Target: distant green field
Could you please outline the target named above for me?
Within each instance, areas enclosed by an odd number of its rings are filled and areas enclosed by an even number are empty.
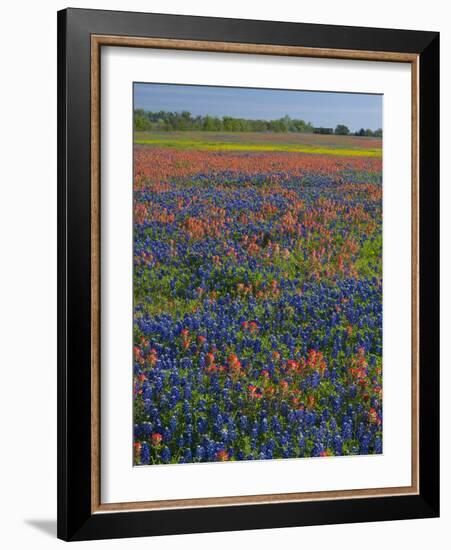
[[[183,149],[234,151],[240,152],[245,151],[263,152],[278,151],[348,156],[382,157],[382,141],[378,138],[369,138],[353,136],[344,136],[292,133],[284,133],[206,132],[135,132],[134,139],[135,144]]]

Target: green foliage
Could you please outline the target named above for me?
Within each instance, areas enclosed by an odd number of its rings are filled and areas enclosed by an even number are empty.
[[[134,111],[134,129],[137,131],[147,131],[151,130],[152,126],[146,114],[142,109],[139,109]]]
[[[383,133],[382,129],[380,128],[374,131],[368,128],[367,129],[361,128],[359,131],[355,132],[356,137],[357,136],[368,137],[377,137],[381,138]]]
[[[200,116],[194,116],[189,111],[184,111],[180,113],[163,111],[156,112],[146,111],[142,109],[135,109],[134,114],[134,131],[175,131],[192,130],[226,132],[273,132],[284,133],[288,132],[307,133],[312,133],[314,129],[310,123],[300,119],[292,119],[287,115],[279,119],[273,120],[259,120],[230,117],[232,116],[216,117],[210,115]]]
[[[348,127],[347,126],[342,124],[338,124],[335,129],[335,132],[333,132],[337,135],[349,135],[350,132]]]
[[[356,268],[360,275],[364,277],[382,277],[382,264],[380,260],[382,256],[382,233],[377,233],[373,238],[369,238],[365,240],[359,251],[359,256],[356,262]]]

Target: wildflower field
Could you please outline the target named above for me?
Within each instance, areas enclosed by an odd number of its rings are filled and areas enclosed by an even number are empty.
[[[134,465],[376,454],[382,452],[382,160],[380,139],[339,136],[268,134],[225,133],[208,136],[208,132],[167,133],[163,136],[139,133],[134,138]]]

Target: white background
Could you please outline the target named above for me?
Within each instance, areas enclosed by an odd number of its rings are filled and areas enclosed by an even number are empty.
[[[279,493],[408,486],[411,480],[411,402],[410,398],[411,318],[410,262],[411,236],[410,202],[411,198],[411,67],[406,64],[348,60],[314,59],[204,52],[182,52],[106,47],[102,54],[102,113],[102,159],[101,163],[102,185],[101,269],[102,273],[101,396],[101,502],[105,503]],[[133,468],[131,464],[132,424],[131,374],[132,370],[132,241],[132,184],[133,176],[131,136],[133,80],[142,82],[149,79],[161,82],[257,87],[325,90],[383,93],[384,156],[383,161],[383,354],[384,411],[383,455],[296,460],[281,460],[178,465]]]
[[[2,78],[0,109],[1,171],[0,229],[2,257],[0,296],[1,371],[0,400],[1,435],[0,476],[1,545],[7,548],[52,548],[63,543],[55,539],[56,491],[56,10],[67,6],[62,2],[50,0],[45,3],[25,2],[7,5],[2,12],[3,25],[1,34]],[[442,519],[426,520],[210,534],[90,543],[83,543],[83,548],[106,547],[118,548],[147,547],[152,544],[155,549],[227,549],[258,545],[259,549],[304,546],[339,549],[395,547],[400,544],[411,549],[446,546],[441,541],[450,537],[451,506],[449,465],[451,448],[450,399],[450,341],[451,219],[449,215],[451,170],[450,157],[451,37],[450,19],[446,11],[446,3],[439,0],[424,1],[412,0],[409,4],[380,0],[371,4],[352,0],[324,0],[320,3],[299,3],[286,0],[275,2],[230,0],[226,3],[172,0],[146,2],[113,0],[82,3],[72,0],[71,6],[202,15],[434,30],[441,31],[442,139],[442,315],[442,465]]]

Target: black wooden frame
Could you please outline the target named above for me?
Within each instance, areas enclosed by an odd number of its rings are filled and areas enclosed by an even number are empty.
[[[282,527],[308,525],[435,517],[439,512],[439,33],[431,32],[350,27],[92,10],[69,9],[58,12],[58,537],[67,540],[77,540]],[[419,99],[420,114],[419,118],[420,328],[419,448],[420,495],[286,503],[242,505],[185,509],[91,513],[91,381],[90,358],[91,354],[90,207],[90,38],[92,34],[181,39],[419,54],[420,64]]]

